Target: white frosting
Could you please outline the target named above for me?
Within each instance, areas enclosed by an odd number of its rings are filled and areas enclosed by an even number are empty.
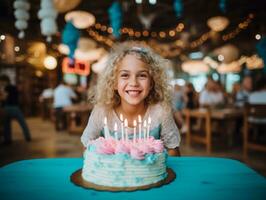
[[[166,160],[167,154],[165,151],[161,153],[154,153],[145,155],[145,159],[141,160],[137,160],[133,158],[127,154],[120,154],[109,155],[99,154],[95,152],[95,148],[92,147],[87,149],[84,153],[84,164],[82,172],[82,176],[85,180],[93,183],[99,185],[114,187],[131,187],[147,185],[158,182],[163,179],[167,176],[166,167]]]

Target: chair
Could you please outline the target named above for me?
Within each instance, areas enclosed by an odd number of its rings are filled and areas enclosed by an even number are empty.
[[[207,153],[210,154],[212,149],[212,141],[211,122],[211,114],[209,109],[205,109],[200,111],[198,110],[193,110],[186,109],[184,112],[187,130],[186,137],[186,142],[188,146],[190,146],[192,141],[198,142],[206,145]],[[195,125],[198,126],[195,131],[192,125],[192,122],[194,119],[199,122],[199,123]],[[197,134],[194,132],[199,132],[202,134]]]
[[[251,141],[251,134],[255,132],[256,130],[258,131],[259,129],[265,133],[266,123],[266,103],[265,105],[253,104],[246,104],[245,106],[244,119],[243,142],[243,153],[244,159],[248,159],[248,151],[251,150],[266,152],[266,145],[258,143],[258,141]]]

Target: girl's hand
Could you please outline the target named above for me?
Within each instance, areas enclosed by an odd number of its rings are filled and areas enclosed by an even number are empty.
[[[179,149],[179,147],[177,147],[173,149],[168,149],[168,155],[171,156],[181,156]]]

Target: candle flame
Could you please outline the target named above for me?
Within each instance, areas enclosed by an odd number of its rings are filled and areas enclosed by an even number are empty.
[[[114,126],[114,131],[116,132],[118,130],[117,123],[115,123]]]
[[[124,115],[120,114],[120,120],[123,121],[123,116]]]
[[[137,123],[135,119],[133,122],[134,127],[137,126]]]
[[[128,121],[129,120],[125,119],[125,127],[128,127]]]
[[[151,117],[149,115],[148,119],[148,123],[150,126],[151,122]]]
[[[142,116],[138,115],[138,122],[141,123],[142,121],[141,117]]]
[[[147,125],[147,123],[145,119],[144,122],[143,126],[146,127]]]
[[[107,117],[104,117],[104,124],[107,125]]]

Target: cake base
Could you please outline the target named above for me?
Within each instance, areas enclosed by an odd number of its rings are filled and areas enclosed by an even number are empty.
[[[72,182],[76,185],[87,189],[92,189],[102,191],[110,191],[114,192],[127,191],[146,190],[156,187],[159,187],[163,185],[168,184],[173,181],[176,177],[176,175],[174,171],[170,168],[167,168],[167,172],[168,174],[166,178],[156,183],[142,186],[132,187],[113,187],[98,185],[95,184],[87,181],[83,179],[81,175],[82,171],[82,169],[80,169],[72,173],[71,177],[70,177]]]

